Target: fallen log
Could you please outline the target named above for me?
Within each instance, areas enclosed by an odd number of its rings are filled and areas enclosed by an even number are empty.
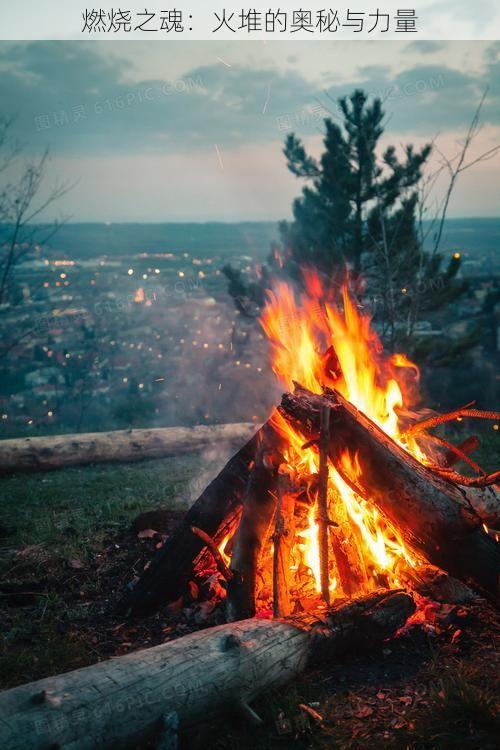
[[[448,481],[420,463],[396,443],[374,423],[338,393],[329,390],[326,396],[316,395],[297,385],[294,393],[284,394],[279,411],[309,440],[319,434],[321,408],[326,403],[331,406],[331,435],[329,456],[341,475],[363,497],[373,503],[398,530],[409,547],[423,554],[425,559],[465,582],[469,582],[496,597],[500,572],[500,546],[482,529],[481,520],[472,508],[463,505],[467,490]],[[355,478],[347,475],[341,458],[346,452],[352,457],[356,454],[363,471]]]
[[[152,739],[157,741],[166,728],[187,727],[217,715],[231,707],[239,707],[248,715],[252,713],[247,703],[263,691],[283,685],[312,663],[380,642],[394,633],[415,609],[413,600],[405,593],[384,591],[375,593],[343,606],[337,606],[321,613],[320,618],[306,614],[303,619],[267,620],[256,618],[211,628],[165,644],[74,671],[14,688],[0,694],[0,747],[4,750],[46,750],[50,748],[70,748],[74,750],[116,749],[140,746]]]
[[[215,443],[240,444],[255,432],[255,425],[248,423],[236,423],[221,425],[201,425],[193,427],[177,427],[124,430],[96,433],[73,434],[4,440],[0,441],[0,475],[22,472],[48,471],[68,467],[100,463],[133,462],[148,459],[160,458],[198,451]]]
[[[196,560],[206,547],[203,540],[191,530],[193,526],[203,531],[217,543],[221,541],[239,512],[259,447],[264,435],[273,428],[265,425],[233,456],[223,469],[205,489],[188,511],[173,533],[156,553],[147,568],[136,582],[131,584],[118,605],[119,611],[137,616],[143,616],[169,602],[175,601],[181,596],[192,573]]]

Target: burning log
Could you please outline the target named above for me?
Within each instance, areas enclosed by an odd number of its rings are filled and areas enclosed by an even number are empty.
[[[344,549],[342,528],[337,524],[341,528],[332,528],[330,533],[331,535],[333,553],[341,587],[345,595],[350,598],[360,589],[361,582],[354,565],[355,559],[350,560]],[[339,497],[336,489],[332,487],[331,491],[335,496],[334,508],[338,508],[342,507],[341,501]]]
[[[273,539],[274,548],[273,553],[273,615],[278,618],[289,615],[291,610],[289,592],[289,575],[295,528],[294,512],[295,508],[295,499],[293,493],[285,491],[285,476],[278,475],[278,498],[276,510],[276,518]]]
[[[311,663],[382,642],[404,624],[415,608],[412,598],[403,593],[386,591],[371,594],[356,601],[331,608],[317,617],[311,614],[298,619],[277,620],[251,619],[204,630],[165,644],[11,689],[0,694],[0,747],[4,750],[43,750],[47,748],[70,747],[74,750],[142,747],[149,740],[158,740],[167,727],[182,729],[216,715],[236,705],[248,715],[251,710],[247,704],[263,691],[283,685],[302,671]]]
[[[263,545],[267,540],[276,505],[277,470],[279,465],[274,454],[275,433],[267,430],[261,442],[245,494],[242,514],[235,537],[230,567],[233,576],[227,587],[226,614],[228,622],[230,622],[255,616],[255,592],[258,561]]]
[[[242,502],[258,449],[264,434],[272,428],[264,426],[234,455],[219,474],[206,488],[186,514],[181,523],[153,558],[149,566],[135,584],[129,588],[119,605],[121,611],[139,615],[144,615],[180,597],[191,574],[196,560],[206,547],[204,541],[190,530],[193,526],[200,529],[217,542],[229,531]]]
[[[316,395],[297,385],[295,392],[283,395],[280,411],[308,440],[319,434],[321,408],[326,403],[331,406],[331,432],[334,437],[330,442],[329,455],[342,478],[362,497],[375,505],[399,532],[407,545],[423,555],[425,559],[462,580],[470,581],[493,596],[498,596],[498,578],[500,570],[500,548],[481,527],[481,520],[474,511],[463,506],[466,490],[453,484],[420,463],[396,443],[383,431],[337,392],[329,390],[326,396]],[[356,454],[362,469],[357,477],[349,476],[344,467],[343,457]]]

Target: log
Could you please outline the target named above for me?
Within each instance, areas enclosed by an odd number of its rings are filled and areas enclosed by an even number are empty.
[[[459,580],[449,575],[435,566],[427,564],[421,564],[414,568],[408,567],[401,572],[401,582],[410,587],[412,591],[436,602],[461,605],[480,601],[480,597],[471,589]]]
[[[260,553],[270,534],[270,528],[276,507],[276,495],[278,472],[278,463],[272,461],[272,455],[274,450],[275,434],[271,429],[265,428],[245,494],[242,514],[234,540],[230,569],[233,575],[227,586],[226,611],[226,620],[232,622],[253,617],[256,611],[255,600],[256,578]]]
[[[326,604],[330,605],[329,574],[329,557],[328,553],[329,543],[328,510],[328,481],[329,477],[328,454],[330,439],[330,410],[328,405],[324,405],[321,410],[320,415],[319,459],[317,504],[318,542],[320,562],[320,577],[322,597]]]
[[[338,575],[341,588],[346,597],[350,598],[362,587],[362,581],[354,564],[354,556],[357,549],[355,545],[351,545],[351,560],[346,553],[343,544],[343,528],[335,512],[338,509],[342,508],[342,501],[336,488],[331,488],[332,494],[336,501],[330,505],[336,510],[330,512],[331,520],[337,525],[330,529],[330,536],[335,561],[335,565]]]
[[[239,444],[249,439],[256,429],[255,425],[248,423],[236,423],[221,425],[201,425],[193,427],[175,427],[148,429],[121,430],[108,432],[63,435],[4,440],[0,441],[0,475],[22,472],[48,471],[61,468],[99,463],[131,462],[179,455],[185,453],[195,452],[215,443]]]
[[[489,528],[497,531],[500,530],[500,493],[495,485],[483,488],[465,487],[459,487],[460,493],[460,497],[456,497],[462,505],[467,508],[472,508],[484,524]]]
[[[223,469],[205,489],[186,514],[184,518],[171,535],[156,553],[147,568],[136,582],[130,585],[119,603],[118,608],[122,613],[143,616],[180,597],[192,573],[195,562],[204,549],[204,541],[190,530],[193,525],[202,530],[217,542],[221,540],[240,508],[262,436],[264,428],[260,429],[230,460]]]
[[[291,611],[291,605],[289,591],[290,567],[293,547],[295,539],[295,497],[293,493],[287,490],[287,476],[280,473],[278,477],[277,496],[277,501],[273,539],[273,615],[277,618],[289,615]]]
[[[165,729],[185,728],[213,717],[236,705],[252,716],[248,705],[259,693],[285,684],[314,662],[356,651],[361,647],[379,644],[403,625],[415,608],[412,598],[403,593],[383,591],[344,606],[334,607],[317,618],[312,615],[299,619],[277,621],[256,618],[220,626],[195,633],[165,644],[11,689],[0,694],[0,747],[4,750],[46,750],[50,748],[70,748],[74,750],[114,749],[144,747],[147,741],[156,741]]]
[[[473,510],[462,506],[465,490],[437,475],[404,450],[368,418],[338,393],[329,390],[326,396],[316,395],[297,385],[295,393],[284,394],[279,411],[297,427],[307,440],[319,434],[321,408],[327,402],[331,407],[331,435],[329,455],[340,474],[367,500],[373,503],[399,532],[407,545],[417,551],[429,562],[445,570],[452,575],[483,590],[492,596],[497,597],[500,572],[500,546],[482,529],[481,520]],[[357,455],[363,473],[357,478],[346,476],[341,457],[346,452]]]

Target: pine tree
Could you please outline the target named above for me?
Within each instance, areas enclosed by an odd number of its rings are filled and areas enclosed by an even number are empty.
[[[406,149],[404,161],[399,161],[394,147],[386,148],[380,164],[377,157],[380,139],[384,132],[384,112],[379,98],[370,104],[364,91],[356,90],[350,97],[340,99],[339,106],[343,116],[342,126],[329,119],[325,120],[324,152],[318,162],[307,154],[300,140],[293,133],[287,137],[284,152],[290,172],[309,182],[293,205],[294,222],[283,222],[280,227],[282,243],[291,259],[296,263],[310,263],[323,272],[329,274],[345,262],[350,263],[356,272],[360,273],[363,253],[374,246],[374,238],[371,233],[381,210],[387,216],[391,211],[404,210],[403,202],[409,191],[417,185],[422,176],[421,170],[432,149],[428,144],[416,153],[411,146]],[[392,235],[398,231],[402,238],[402,229],[394,222]],[[406,210],[411,213],[413,207],[408,204]]]
[[[268,282],[270,273],[289,276],[300,284],[302,267],[311,266],[328,280],[335,278],[348,267],[356,278],[361,275],[366,281],[368,297],[372,300],[376,321],[380,326],[385,343],[391,348],[410,341],[422,312],[450,302],[463,292],[464,286],[457,278],[461,260],[452,257],[446,268],[436,247],[430,254],[424,248],[424,239],[419,218],[419,197],[423,179],[423,172],[432,150],[430,143],[417,150],[411,144],[404,147],[400,156],[394,145],[381,149],[385,115],[380,98],[370,101],[363,91],[355,90],[352,95],[338,100],[342,119],[340,125],[329,117],[325,121],[324,151],[318,160],[310,156],[299,138],[292,133],[286,139],[284,152],[289,170],[298,178],[306,182],[301,195],[293,202],[293,221],[279,223],[281,246],[278,253],[273,247],[268,260],[268,272],[263,276]],[[245,279],[226,268],[233,296],[257,301],[262,295],[255,289],[255,282],[248,284],[245,292]]]

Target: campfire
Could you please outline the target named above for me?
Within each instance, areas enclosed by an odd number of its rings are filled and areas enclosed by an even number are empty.
[[[317,609],[384,588],[414,590],[440,568],[492,595],[496,594],[498,550],[480,513],[496,495],[495,485],[500,473],[487,475],[467,454],[479,444],[475,437],[455,447],[430,431],[441,423],[466,417],[499,419],[498,413],[477,411],[471,404],[450,414],[433,416],[419,408],[419,368],[402,353],[388,354],[383,347],[367,313],[358,306],[346,283],[338,296],[325,288],[317,274],[304,272],[305,290],[299,294],[282,281],[270,293],[260,323],[270,343],[273,370],[286,391],[281,403],[255,437],[227,465],[190,510],[180,530],[166,544],[127,597],[127,606],[138,612],[177,598],[189,577],[203,578],[215,563],[219,573],[227,620],[232,621],[255,615],[280,617]],[[474,474],[459,475],[452,466],[463,459]]]

